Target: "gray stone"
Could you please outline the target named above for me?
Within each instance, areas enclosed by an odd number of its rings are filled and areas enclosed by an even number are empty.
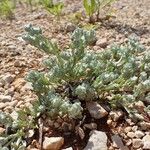
[[[91,131],[89,140],[87,146],[83,149],[86,150],[107,150],[108,149],[107,144],[107,135],[103,132],[95,130]]]
[[[120,136],[118,135],[114,135],[111,137],[113,142],[113,147],[115,147],[119,148],[124,147],[124,145]]]
[[[3,80],[5,84],[9,84],[13,82],[14,80],[15,75],[13,75],[9,73],[5,75],[4,75],[2,79]]]
[[[65,28],[66,28],[66,31],[69,32],[73,32],[76,28],[76,26],[74,24],[70,23],[68,23]]]
[[[93,118],[98,119],[102,118],[108,115],[108,113],[101,105],[96,102],[88,102],[86,105],[87,108],[90,114]]]

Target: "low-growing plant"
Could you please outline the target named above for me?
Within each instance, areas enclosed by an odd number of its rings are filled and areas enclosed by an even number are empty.
[[[12,1],[8,0],[1,0],[0,3],[0,16],[6,18],[10,19],[10,20],[14,18],[14,12],[13,14],[14,6],[14,5]]]
[[[89,23],[94,23],[95,21],[93,17],[94,14],[96,13],[97,18],[95,19],[97,20],[99,19],[99,15],[101,10],[105,8],[107,6],[109,6],[115,1],[117,0],[83,0],[83,5],[87,15],[89,16]]]
[[[104,100],[111,104],[112,107],[121,107],[125,109],[128,113],[132,112],[130,108],[131,104],[139,100],[144,100],[147,95],[150,91],[150,56],[149,52],[144,49],[135,39],[131,39],[123,46],[114,46],[107,50],[101,52],[97,52],[91,51],[86,49],[87,45],[93,41],[95,36],[94,31],[85,31],[81,29],[77,29],[73,34],[72,38],[72,42],[68,50],[60,50],[57,44],[50,41],[47,38],[43,37],[41,29],[28,26],[25,30],[29,33],[23,38],[27,41],[32,45],[45,52],[50,56],[47,60],[43,61],[49,71],[41,73],[35,71],[28,75],[28,79],[32,84],[41,102],[47,99],[51,100],[50,105],[53,100],[47,95],[54,93],[59,96],[58,100],[59,109],[57,109],[57,115],[60,114],[58,110],[61,110],[61,106],[65,102],[71,102],[71,105],[76,104],[82,104],[83,101],[99,101]],[[79,107],[78,110],[82,110],[81,107],[83,105],[75,105]],[[66,112],[69,116],[69,111],[67,107],[65,109],[68,113]],[[61,87],[62,92],[58,92]],[[74,118],[79,116],[74,114]],[[59,100],[59,99],[63,98],[65,100]],[[53,106],[51,110],[54,110]],[[65,91],[68,89],[70,91]],[[81,115],[82,114],[78,112]]]
[[[40,1],[40,2],[48,12],[57,17],[57,19],[59,19],[62,13],[63,7],[64,9],[64,4],[61,2],[54,3],[53,0],[44,0]]]

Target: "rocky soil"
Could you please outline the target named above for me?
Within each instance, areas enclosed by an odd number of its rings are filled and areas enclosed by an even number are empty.
[[[44,55],[33,47],[24,42],[21,37],[24,32],[24,26],[30,23],[42,28],[46,36],[53,40],[58,40],[60,47],[65,47],[70,39],[70,35],[76,26],[73,25],[66,16],[69,14],[79,10],[83,11],[82,5],[80,0],[65,0],[66,8],[64,13],[67,15],[61,18],[59,22],[56,21],[53,16],[50,15],[41,8],[36,9],[32,12],[30,12],[29,8],[24,5],[18,5],[15,14],[15,19],[11,21],[7,20],[0,20],[0,110],[9,113],[13,115],[14,110],[17,110],[25,106],[30,107],[32,106],[32,102],[37,98],[32,91],[32,86],[24,79],[30,70],[43,70],[42,61],[46,56]],[[86,140],[88,143],[83,142],[83,145],[75,143],[81,143],[80,140],[72,143],[68,141],[64,148],[68,148],[67,150],[75,149],[75,150],[79,149],[90,150],[97,150],[95,149],[104,150],[108,149],[111,150],[135,150],[150,149],[150,119],[135,123],[120,111],[113,111],[109,113],[109,116],[106,120],[105,116],[108,115],[108,112],[96,104],[90,107],[98,108],[104,116],[102,116],[102,124],[95,121],[85,124],[85,128],[93,129],[90,134],[90,138]],[[95,50],[104,49],[114,43],[123,43],[131,36],[136,36],[146,48],[150,48],[150,0],[121,0],[112,5],[116,12],[115,11],[115,16],[108,21],[103,21],[96,31],[98,40],[93,48]],[[49,138],[45,138],[43,145],[48,149],[47,147],[56,147],[55,150],[59,149],[64,143],[64,139],[51,137]],[[140,108],[144,105],[141,101],[137,104]],[[3,132],[3,128],[0,128],[0,132]],[[96,119],[98,111],[95,116],[93,115]]]

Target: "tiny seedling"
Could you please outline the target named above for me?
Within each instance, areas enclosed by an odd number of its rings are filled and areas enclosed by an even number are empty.
[[[8,0],[3,0],[1,1],[0,2],[0,15],[3,19],[3,17],[6,18],[10,19],[11,21],[14,17],[14,12],[13,14],[14,4],[13,5],[12,1]]]
[[[57,19],[59,19],[62,13],[63,7],[64,9],[64,4],[62,2],[54,3],[53,0],[45,0],[41,1],[41,3],[48,12],[57,17]]]
[[[95,22],[94,17],[95,12],[96,14],[96,20],[99,20],[99,15],[101,10],[108,6],[109,6],[115,1],[117,0],[83,0],[83,5],[85,9],[86,13],[89,17],[89,23],[93,23]]]

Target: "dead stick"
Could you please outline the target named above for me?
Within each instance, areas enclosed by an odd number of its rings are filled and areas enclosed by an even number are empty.
[[[43,150],[43,123],[41,117],[38,121],[39,125],[39,138],[40,150]]]

